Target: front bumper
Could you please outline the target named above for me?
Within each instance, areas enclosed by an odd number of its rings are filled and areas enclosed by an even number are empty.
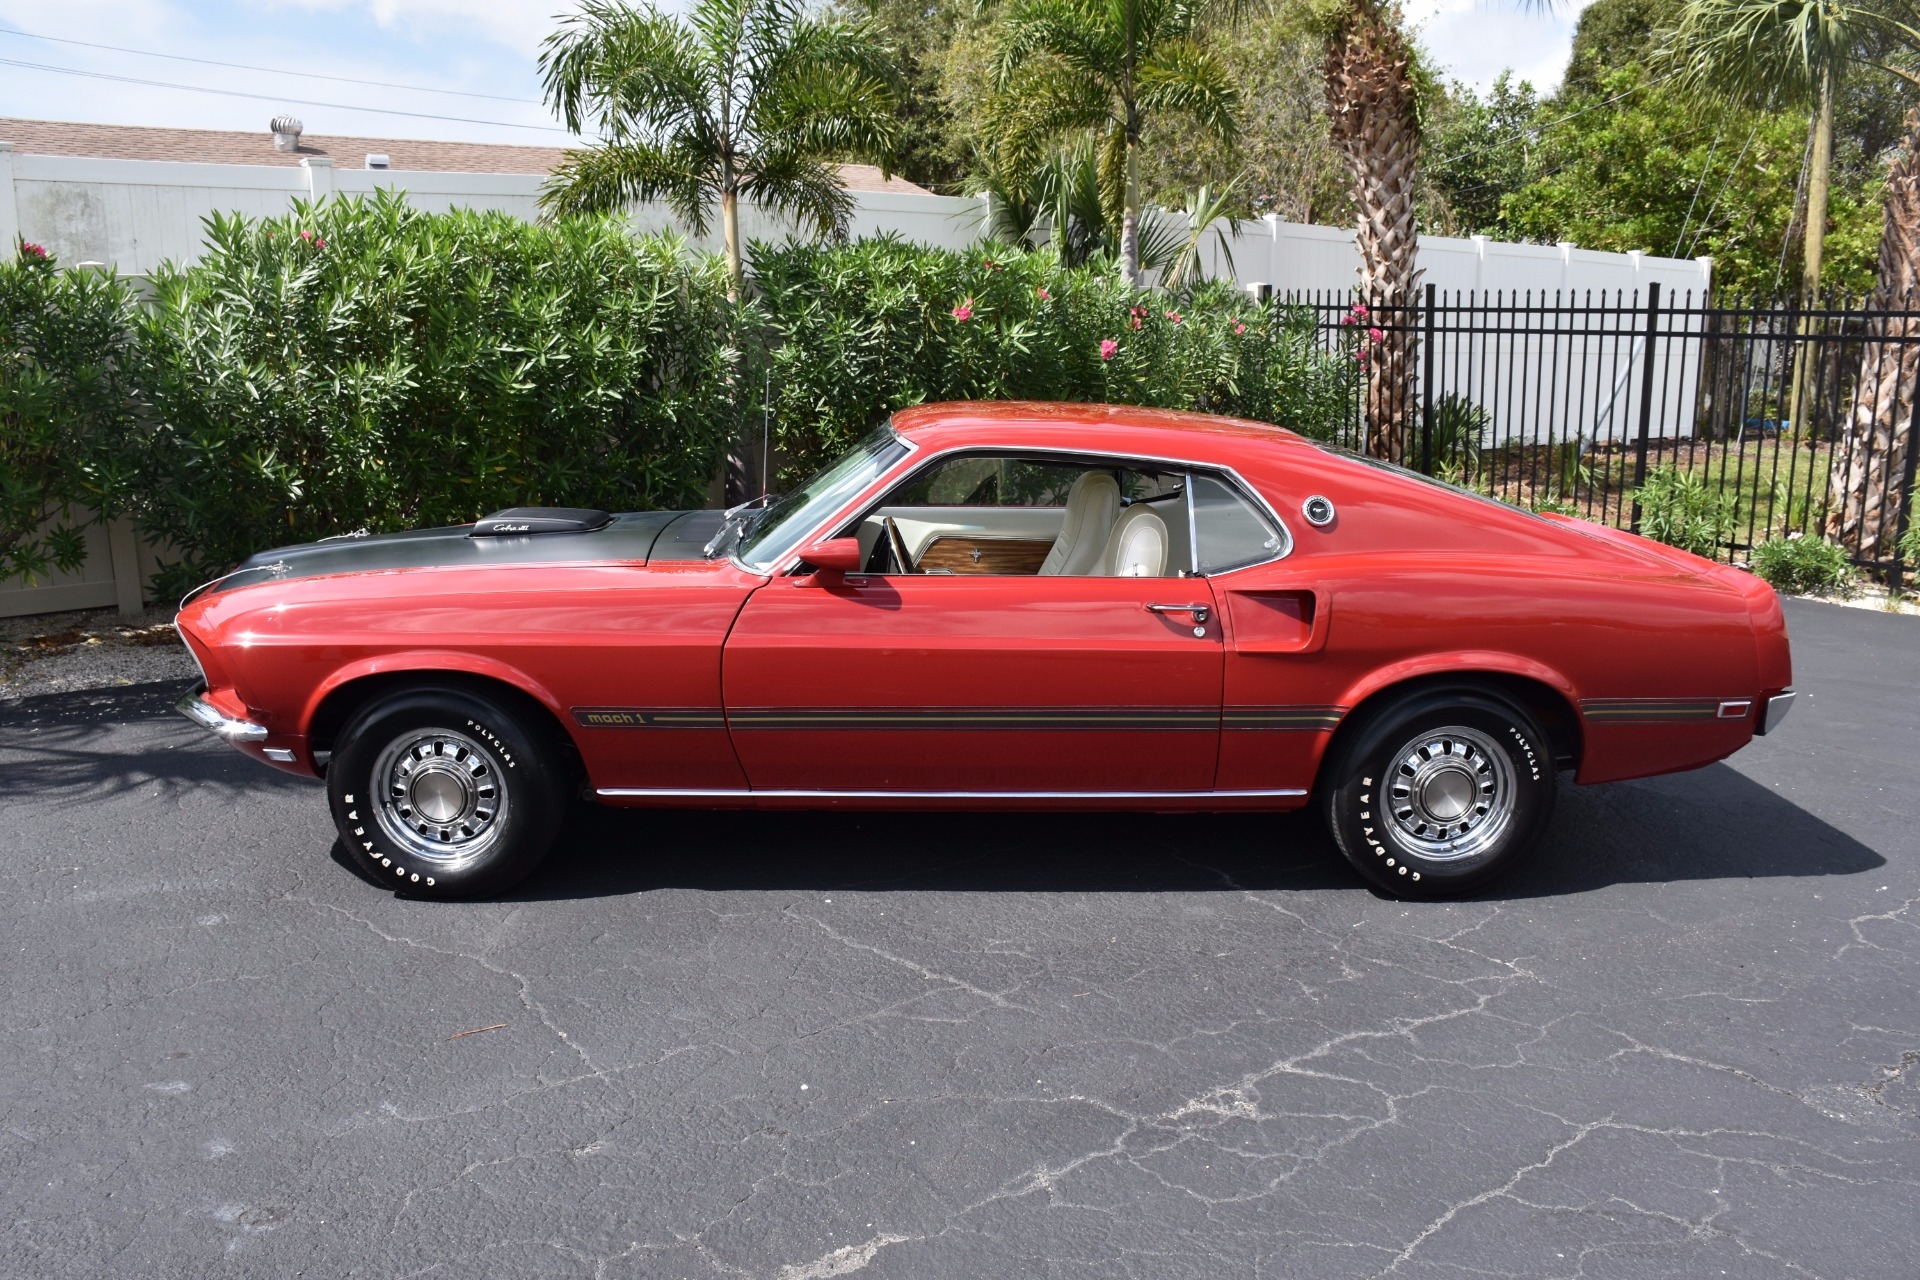
[[[1797,695],[1795,691],[1789,689],[1764,699],[1756,723],[1755,734],[1764,736],[1777,727],[1787,716]]]
[[[190,720],[220,737],[232,742],[258,743],[267,738],[269,729],[258,724],[229,716],[206,700],[204,687],[196,687],[185,694],[175,703],[176,709]]]

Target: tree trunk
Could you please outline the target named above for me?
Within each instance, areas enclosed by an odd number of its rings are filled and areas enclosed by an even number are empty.
[[[1902,504],[1908,452],[1912,447],[1915,401],[1920,381],[1920,321],[1882,316],[1869,319],[1846,439],[1835,453],[1831,469],[1826,532],[1862,560],[1891,559]],[[1907,134],[1891,165],[1884,193],[1884,219],[1871,313],[1920,308],[1920,110],[1907,116]]]
[[[1123,139],[1123,155],[1124,189],[1120,241],[1121,271],[1123,280],[1130,286],[1137,287],[1140,281],[1139,228],[1139,209],[1134,146],[1131,139]]]
[[[722,192],[721,199],[725,254],[729,275],[728,297],[730,301],[737,301],[743,289],[744,281],[743,263],[741,251],[738,205],[738,195],[729,182]]]
[[[726,262],[729,273],[727,297],[730,303],[737,303],[744,293],[744,275],[741,251],[737,191],[732,180],[733,172],[730,160],[723,160],[723,181],[721,202]],[[730,508],[748,500],[751,487],[751,444],[745,436],[744,412],[740,412],[722,464],[721,490],[724,505]],[[734,368],[726,375],[736,411],[742,410],[740,381]]]
[[[1814,117],[1808,169],[1807,208],[1805,220],[1801,296],[1807,308],[1819,307],[1824,241],[1830,201],[1830,176],[1835,109],[1833,77],[1830,69],[1822,75]],[[1809,364],[1814,355],[1814,344],[1805,340],[1814,326],[1811,318],[1803,318],[1798,327],[1802,340],[1797,346],[1790,404],[1790,419],[1803,438],[1808,438],[1811,425],[1811,396],[1808,374]]]
[[[1907,477],[1907,451],[1912,448],[1915,384],[1920,381],[1920,321],[1882,317],[1868,320],[1865,342],[1860,343],[1860,375],[1843,447],[1836,450],[1829,476],[1826,533],[1862,560],[1891,559],[1904,495],[1899,489]],[[1878,275],[1868,307],[1874,311],[1909,311],[1920,304],[1920,111],[1907,111],[1907,136],[1887,173]]]
[[[1381,0],[1349,0],[1328,42],[1324,74],[1332,137],[1347,160],[1358,217],[1357,242],[1361,257],[1359,291],[1383,337],[1376,347],[1365,341],[1367,453],[1398,462],[1403,456],[1414,412],[1418,338],[1413,308],[1418,281],[1414,191],[1420,146],[1408,44]]]

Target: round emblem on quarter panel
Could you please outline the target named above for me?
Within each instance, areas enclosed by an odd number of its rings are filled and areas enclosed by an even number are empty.
[[[1334,505],[1326,496],[1314,495],[1307,498],[1302,505],[1302,514],[1308,523],[1316,527],[1324,527],[1332,523],[1336,514]]]

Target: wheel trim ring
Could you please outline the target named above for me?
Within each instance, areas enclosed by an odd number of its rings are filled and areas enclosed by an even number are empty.
[[[1379,798],[1398,844],[1406,851],[1428,862],[1452,862],[1479,856],[1495,845],[1512,825],[1518,794],[1514,772],[1507,755],[1487,733],[1466,726],[1452,725],[1424,731],[1408,739],[1390,755]]]
[[[418,727],[396,735],[378,755],[371,776],[375,821],[382,834],[405,855],[434,865],[444,873],[479,859],[499,841],[510,814],[510,796],[498,758],[482,743],[457,730]],[[450,810],[441,803],[457,797],[457,808]]]

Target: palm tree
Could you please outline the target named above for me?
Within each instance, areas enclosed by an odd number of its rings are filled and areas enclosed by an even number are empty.
[[[1208,133],[1225,141],[1234,135],[1238,92],[1222,61],[1194,38],[1206,0],[1016,0],[1005,25],[993,72],[1000,107],[997,122],[1000,145],[1015,168],[1035,163],[1046,149],[1071,133],[1088,132],[1098,139],[1101,194],[1108,210],[1119,209],[1121,271],[1130,284],[1140,277],[1140,204],[1134,157],[1149,119],[1161,113],[1186,115]]]
[[[1901,484],[1914,441],[1915,399],[1920,396],[1920,322],[1907,315],[1920,303],[1920,111],[1907,116],[1907,133],[1890,166],[1883,202],[1884,217],[1874,289],[1845,450],[1836,449],[1830,472],[1828,533],[1865,561],[1882,560],[1895,552]]]
[[[1366,426],[1368,454],[1398,462],[1404,453],[1416,365],[1417,335],[1409,317],[1418,281],[1415,191],[1421,137],[1411,70],[1412,56],[1395,7],[1381,0],[1345,0],[1334,16],[1326,38],[1325,79],[1330,131],[1347,162],[1358,217],[1357,244],[1361,259],[1359,293],[1364,303],[1379,310],[1380,343],[1360,348],[1367,356]]]
[[[887,51],[867,25],[810,18],[801,0],[698,0],[684,22],[647,4],[637,9],[616,0],[588,0],[545,42],[540,61],[545,97],[572,131],[598,133],[596,144],[569,153],[542,188],[542,205],[555,213],[611,210],[638,200],[663,200],[694,234],[705,234],[712,203],[719,202],[733,297],[744,283],[738,207],[742,197],[829,234],[843,232],[853,205],[831,162],[859,158],[889,166],[898,131]]]
[[[1690,89],[1759,105],[1797,104],[1811,111],[1811,138],[1801,294],[1811,304],[1819,288],[1828,201],[1835,102],[1851,72],[1873,67],[1920,87],[1920,78],[1900,64],[1920,55],[1920,8],[1911,0],[1689,0],[1675,29],[1662,46],[1661,58]],[[1909,347],[1898,341],[1865,342],[1847,449],[1836,451],[1830,478],[1829,533],[1842,538],[1861,558],[1875,559],[1883,532],[1879,512],[1891,472],[1885,466],[1905,450],[1914,372]],[[1920,145],[1920,117],[1909,116],[1907,141],[1889,169],[1874,305],[1877,309],[1910,305],[1920,271],[1920,235],[1916,235],[1915,151]],[[1806,422],[1809,407],[1806,343],[1796,359],[1791,402],[1794,421]],[[1896,338],[1913,328],[1904,319],[1882,319],[1882,338]]]
[[[1688,0],[1674,29],[1663,40],[1654,60],[1675,75],[1677,85],[1699,94],[1762,108],[1802,107],[1810,112],[1810,141],[1801,289],[1810,301],[1819,290],[1829,199],[1835,105],[1850,72],[1858,66],[1879,67],[1920,85],[1910,73],[1888,63],[1883,55],[1899,48],[1920,49],[1919,15],[1909,0]]]

